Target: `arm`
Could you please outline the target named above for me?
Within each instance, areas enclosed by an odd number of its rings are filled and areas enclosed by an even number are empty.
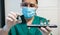
[[[0,35],[8,35],[8,32],[3,30],[4,29],[0,29]]]
[[[0,35],[8,35],[8,31],[9,29],[6,25],[2,28],[0,28]]]
[[[1,34],[4,35],[8,35],[8,33],[10,29],[10,27],[16,24],[17,20],[18,19],[16,19],[19,14],[12,12],[11,13],[10,12],[6,18],[6,24],[1,31],[2,31]]]

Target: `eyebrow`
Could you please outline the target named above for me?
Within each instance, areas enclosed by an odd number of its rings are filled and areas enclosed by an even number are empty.
[[[36,3],[30,2],[29,3],[34,4]],[[23,3],[27,3],[29,2],[21,2]]]

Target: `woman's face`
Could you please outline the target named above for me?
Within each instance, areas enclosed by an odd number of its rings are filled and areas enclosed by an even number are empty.
[[[36,12],[37,6],[36,0],[24,0],[21,4],[22,8],[22,12],[25,18],[30,19],[34,16],[35,16]]]
[[[37,5],[36,0],[24,0],[21,5],[23,8],[23,6],[30,7],[35,7],[37,9],[38,6]]]

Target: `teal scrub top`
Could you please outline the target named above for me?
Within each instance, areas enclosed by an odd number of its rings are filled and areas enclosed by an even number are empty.
[[[21,16],[22,22],[23,23],[18,23],[10,28],[9,33],[8,31],[8,35],[42,35],[42,32],[36,27],[30,27],[30,30],[28,26],[27,28],[27,24],[24,18],[24,16]],[[32,24],[41,24],[39,23],[43,22],[43,25],[45,21],[47,25],[48,23],[48,21],[44,18],[36,16],[34,16],[34,20],[33,20]]]

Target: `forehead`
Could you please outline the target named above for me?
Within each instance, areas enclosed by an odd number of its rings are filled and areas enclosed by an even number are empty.
[[[36,0],[24,0],[24,2],[36,4]]]

